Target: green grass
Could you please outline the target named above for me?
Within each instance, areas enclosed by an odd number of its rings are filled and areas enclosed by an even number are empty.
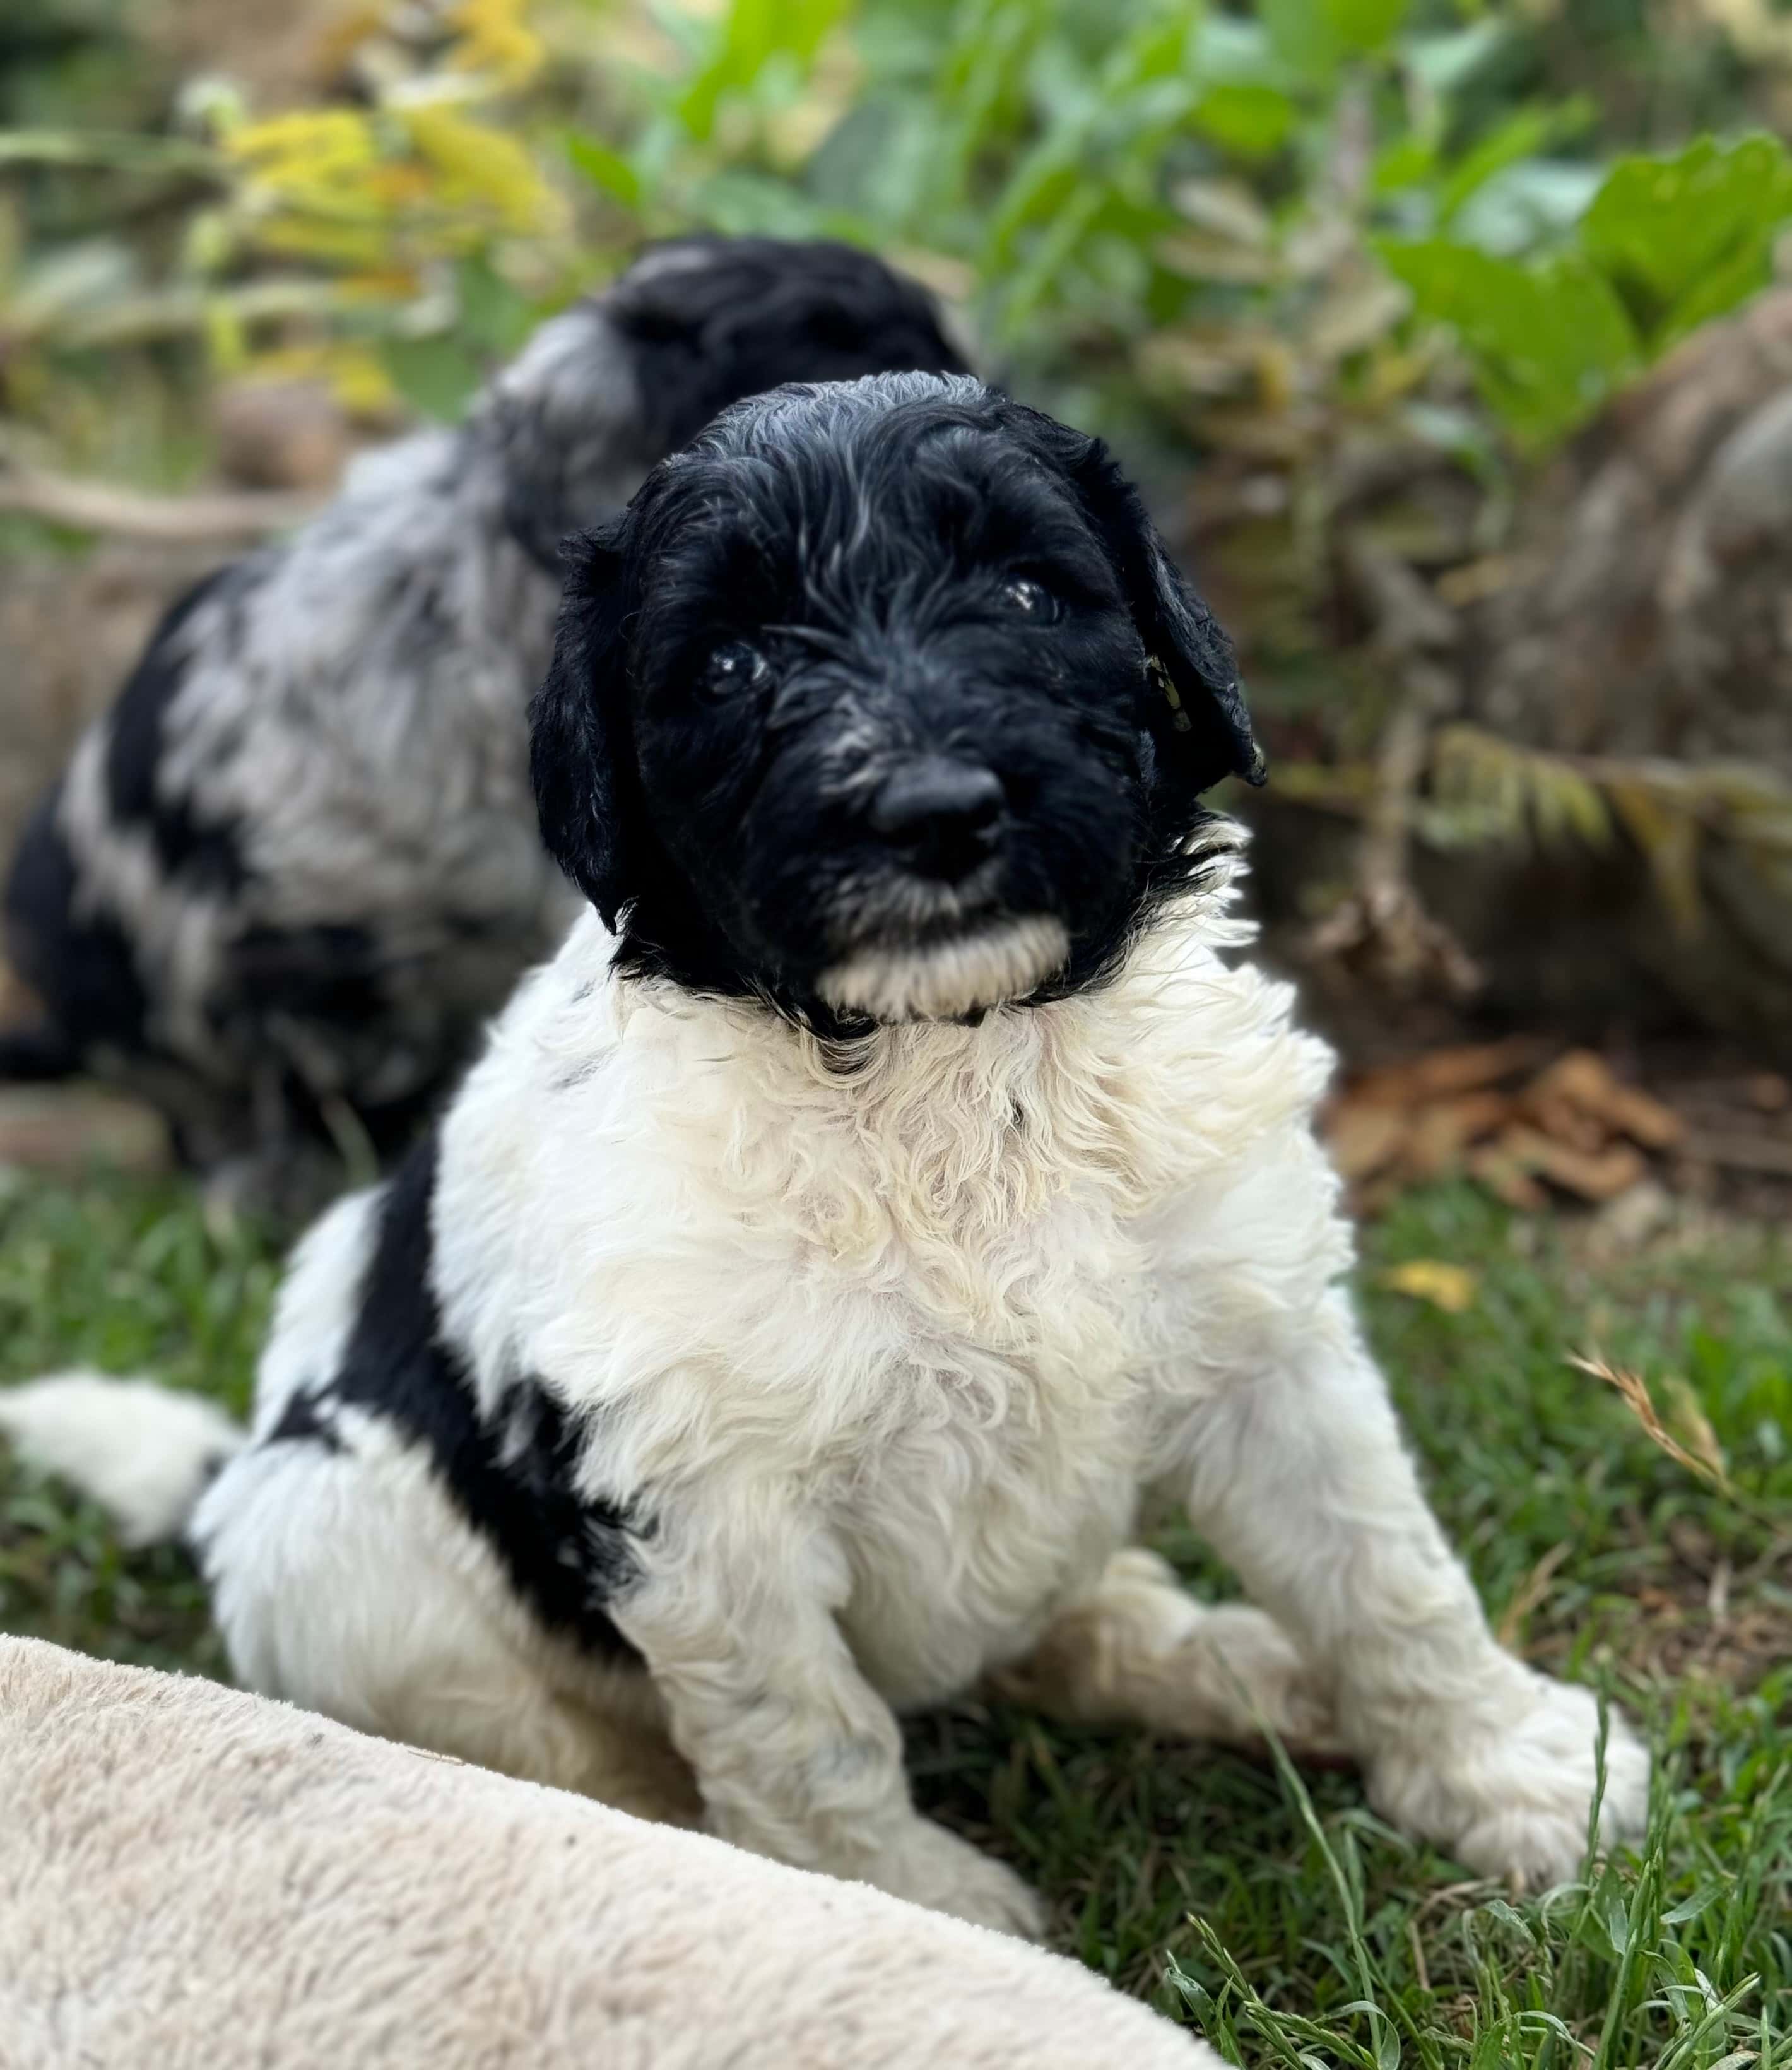
[[[1792,1246],[1767,1229],[1680,1229],[1629,1258],[1601,1262],[1584,1226],[1519,1222],[1463,1188],[1414,1195],[1365,1238],[1364,1305],[1442,1514],[1471,1563],[1492,1615],[1539,1664],[1593,1681],[1644,1722],[1661,1756],[1647,1843],[1576,1887],[1521,1901],[1391,1833],[1367,1810],[1352,1776],[1294,1771],[1130,1734],[1058,1730],[1019,1712],[966,1704],[911,1729],[917,1791],[929,1809],[1020,1864],[1054,1901],[1057,1944],[1205,2035],[1231,2060],[1258,2064],[1690,2070],[1792,2069]],[[185,1189],[97,1180],[71,1188],[21,1184],[0,1198],[0,1381],[78,1360],[158,1376],[242,1405],[276,1274],[273,1251],[252,1235],[208,1230]],[[195,1578],[176,1553],[123,1554],[96,1514],[0,1462],[0,1626],[133,1662],[223,1671]],[[1655,1449],[1614,1393],[1564,1362],[1589,1342],[1657,1385],[1684,1377],[1728,1456],[1733,1494],[1711,1490]],[[1389,1266],[1422,1257],[1469,1265],[1479,1277],[1474,1306],[1454,1316],[1380,1287]],[[1157,1540],[1203,1589],[1229,1585],[1184,1530]]]

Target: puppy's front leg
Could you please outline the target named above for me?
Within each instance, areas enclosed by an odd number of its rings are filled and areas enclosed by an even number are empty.
[[[661,1520],[644,1549],[643,1577],[615,1607],[616,1621],[641,1651],[664,1697],[673,1741],[695,1773],[711,1831],[738,1846],[802,1867],[872,1884],[913,1902],[1001,1930],[1037,1937],[1045,1917],[1038,1896],[1008,1868],[917,1813],[911,1803],[897,1719],[859,1671],[836,1620],[849,1595],[848,1565],[837,1544],[756,1491],[754,1496]]]
[[[1392,1822],[1442,1845],[1475,1870],[1546,1885],[1574,1876],[1582,1858],[1595,1783],[1596,1704],[1590,1693],[1532,1672],[1495,1642],[1466,1571],[1451,1552],[1422,1494],[1379,1372],[1361,1341],[1347,1299],[1334,1292],[1271,1368],[1241,1378],[1201,1410],[1189,1428],[1189,1507],[1193,1522],[1334,1683],[1340,1732],[1364,1765],[1370,1799]],[[1612,1716],[1601,1829],[1608,1841],[1639,1830],[1647,1814],[1648,1756],[1619,1717]]]

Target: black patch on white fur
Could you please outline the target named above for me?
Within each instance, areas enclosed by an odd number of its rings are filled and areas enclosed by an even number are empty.
[[[264,1020],[276,1015],[298,1023],[340,1022],[349,1027],[371,1019],[385,1009],[388,960],[370,931],[350,922],[291,927],[248,929],[232,943],[227,957],[231,984],[218,1008]]]
[[[165,872],[196,889],[228,894],[240,890],[248,875],[236,827],[227,820],[202,820],[186,798],[170,796],[160,777],[167,747],[166,727],[168,712],[184,685],[190,662],[180,637],[196,610],[243,572],[235,565],[209,575],[176,602],[162,619],[112,711],[105,764],[108,797],[113,816],[122,828],[139,828],[148,834]]]
[[[51,1021],[48,1029],[31,1031],[32,1049],[41,1062],[28,1074],[41,1078],[72,1073],[96,1044],[138,1051],[146,1049],[148,1003],[128,938],[113,918],[96,907],[77,912],[76,865],[56,821],[62,789],[59,784],[40,802],[23,832],[6,884],[5,901],[6,955],[18,974],[39,997]],[[59,1049],[67,1066],[65,1073],[51,1068]]]
[[[639,1658],[605,1609],[636,1573],[631,1541],[648,1528],[620,1508],[583,1499],[573,1478],[583,1450],[579,1430],[538,1381],[522,1378],[505,1391],[495,1422],[482,1418],[463,1360],[443,1338],[441,1317],[432,1284],[433,1246],[430,1217],[438,1160],[433,1135],[415,1146],[379,1197],[376,1244],[363,1281],[356,1321],[329,1394],[384,1418],[429,1454],[443,1485],[468,1521],[497,1551],[517,1589],[546,1625],[606,1659]]]
[[[278,1420],[260,1442],[264,1445],[286,1442],[313,1442],[332,1454],[341,1454],[346,1448],[335,1424],[326,1416],[330,1398],[317,1390],[299,1387],[288,1396]]]

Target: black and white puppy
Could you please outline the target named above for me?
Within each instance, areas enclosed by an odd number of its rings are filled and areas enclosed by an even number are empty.
[[[1101,446],[965,379],[906,375],[788,390],[731,408],[577,553],[553,667],[534,712],[534,768],[546,840],[595,907],[518,993],[437,1132],[387,1185],[339,1203],[297,1252],[260,1372],[253,1434],[200,1499],[191,1521],[236,1671],[251,1684],[364,1728],[712,1829],[738,1843],[1003,1928],[1037,1929],[1038,1903],[1013,1873],[914,1810],[895,1718],[996,1675],[1057,1712],[1225,1740],[1253,1737],[1261,1715],[1298,1746],[1349,1750],[1383,1814],[1486,1872],[1554,1880],[1579,1864],[1595,1790],[1596,1704],[1502,1651],[1426,1505],[1343,1283],[1352,1245],[1311,1120],[1330,1058],[1291,1025],[1289,992],[1234,959],[1234,842],[1197,794],[1258,762],[1228,646]],[[153,1398],[77,1379],[0,1397],[0,1425],[96,1485],[102,1466],[160,1467],[137,1528],[178,1520],[216,1430],[161,1421]],[[1261,1606],[1204,1607],[1132,1539],[1144,1490],[1170,1490]],[[1621,1834],[1644,1810],[1648,1757],[1614,1721],[1602,1827]]]
[[[121,1079],[165,1107],[186,1156],[204,1167],[253,1156],[277,1171],[305,1137],[364,1131],[382,1152],[407,1137],[523,969],[555,946],[574,909],[538,839],[526,781],[525,708],[546,667],[559,591],[558,539],[624,503],[649,466],[701,429],[724,403],[788,380],[960,365],[924,294],[869,256],[837,244],[695,237],[654,247],[608,290],[550,322],[477,402],[462,429],[423,434],[361,461],[338,501],[294,537],[223,568],[170,612],[113,710],[92,727],[24,837],[6,896],[9,955],[48,1010],[48,1025],[0,1038],[0,1076],[96,1071]]]

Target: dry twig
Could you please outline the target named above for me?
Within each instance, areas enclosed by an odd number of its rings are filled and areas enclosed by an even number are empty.
[[[0,511],[24,514],[76,529],[170,543],[264,538],[293,528],[314,513],[319,504],[308,497],[266,492],[226,493],[169,497],[0,463]]]

